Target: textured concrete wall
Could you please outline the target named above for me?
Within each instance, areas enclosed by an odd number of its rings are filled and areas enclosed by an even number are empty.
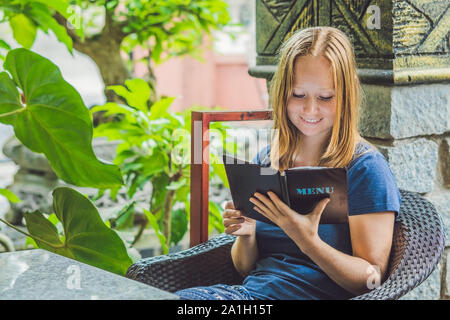
[[[447,239],[446,244],[446,250],[437,269],[417,288],[406,295],[401,299],[450,299],[449,287],[450,275],[447,262],[450,245],[450,158],[449,150],[450,132],[450,84],[425,84],[409,86],[388,86],[367,84],[363,86],[365,97],[361,110],[360,132],[369,140],[374,143],[387,160],[396,178],[399,188],[419,193],[432,202],[441,216],[445,226]]]

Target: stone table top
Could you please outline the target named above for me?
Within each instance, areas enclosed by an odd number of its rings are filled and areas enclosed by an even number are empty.
[[[168,300],[179,299],[176,295],[104,270],[40,249],[4,253],[0,253],[0,300],[97,300],[135,300],[139,299],[154,300]]]

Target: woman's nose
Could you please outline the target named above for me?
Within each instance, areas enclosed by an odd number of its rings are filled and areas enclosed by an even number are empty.
[[[314,99],[308,99],[305,104],[304,107],[304,112],[307,114],[314,114],[317,110],[318,107]]]

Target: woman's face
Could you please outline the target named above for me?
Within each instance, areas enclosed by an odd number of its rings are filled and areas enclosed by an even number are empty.
[[[316,56],[309,55],[296,57],[295,68],[294,86],[292,95],[288,98],[287,105],[288,119],[307,137],[325,139],[328,135],[333,125],[336,111],[336,102],[333,77],[331,65],[327,58],[320,56]]]

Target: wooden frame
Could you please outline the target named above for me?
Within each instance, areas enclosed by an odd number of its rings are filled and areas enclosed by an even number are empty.
[[[255,111],[193,111],[191,115],[191,139],[190,196],[190,247],[208,241],[209,187],[209,140],[210,142],[209,128],[211,122],[228,121],[272,120],[272,110],[257,110]]]

